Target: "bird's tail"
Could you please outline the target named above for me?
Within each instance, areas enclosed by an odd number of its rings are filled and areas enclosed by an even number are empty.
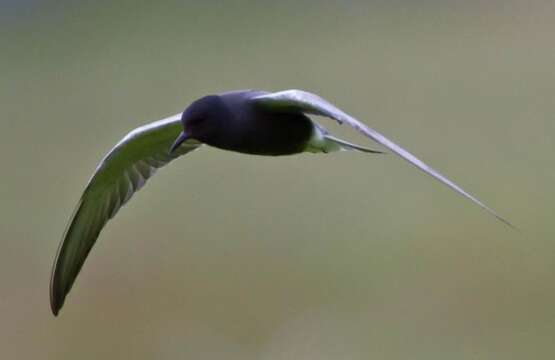
[[[377,154],[383,154],[384,152],[372,149],[348,142],[348,141],[340,139],[331,135],[326,129],[317,123],[313,121],[313,130],[312,135],[307,144],[305,151],[315,153],[327,153],[341,151],[358,151]]]
[[[338,151],[359,151],[368,153],[381,154],[385,154],[385,152],[365,147],[340,139],[326,133],[324,136],[325,141],[324,144],[328,143],[329,148],[339,147]]]

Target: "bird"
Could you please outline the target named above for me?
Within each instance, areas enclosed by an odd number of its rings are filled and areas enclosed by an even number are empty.
[[[204,96],[194,101],[181,113],[145,125],[132,130],[109,151],[97,166],[77,204],[64,233],[55,258],[50,281],[50,303],[53,314],[57,316],[74,282],[102,229],[157,170],[177,158],[207,145],[219,149],[254,155],[279,156],[306,153],[330,153],[340,151],[356,151],[378,155],[384,152],[349,142],[334,136],[310,116],[318,116],[332,119],[341,124],[346,124],[477,205],[508,226],[514,227],[510,222],[453,182],[380,133],[364,124],[321,97],[306,91],[293,89],[283,91],[271,92],[256,90],[240,90]]]

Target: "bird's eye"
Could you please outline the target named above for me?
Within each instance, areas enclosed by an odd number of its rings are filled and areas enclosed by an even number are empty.
[[[203,119],[203,118],[198,117],[200,118],[193,118],[188,121],[188,125],[191,126],[195,126],[201,123]]]

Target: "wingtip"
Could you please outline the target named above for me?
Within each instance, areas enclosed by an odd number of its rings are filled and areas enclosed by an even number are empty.
[[[52,275],[49,292],[50,303],[50,307],[52,312],[54,316],[58,316],[59,312],[63,305],[65,300],[66,292],[61,288],[57,274],[56,267],[55,267]]]
[[[507,226],[516,231],[520,231],[520,229],[512,223],[500,215],[495,211],[494,210],[483,203],[479,201],[475,198],[471,197],[471,199],[485,210],[492,215],[499,221],[503,223]]]
[[[50,305],[52,313],[55,317],[57,317],[61,308],[63,303],[61,303],[51,298]]]
[[[512,229],[516,231],[520,232],[520,229],[515,225],[510,222],[496,213],[493,213],[496,218],[503,223]]]
[[[61,300],[58,296],[57,297],[53,291],[51,291],[50,296],[50,307],[53,314],[56,318],[58,316],[59,312],[63,305],[64,299],[62,298]]]

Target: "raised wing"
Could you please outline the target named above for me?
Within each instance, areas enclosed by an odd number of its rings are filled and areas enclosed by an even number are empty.
[[[60,244],[53,268],[50,286],[51,311],[56,315],[62,306],[65,298],[91,249],[103,227],[117,212],[145,183],[158,169],[174,159],[199,147],[201,144],[193,140],[185,141],[174,153],[169,154],[168,150],[182,129],[180,119],[181,113],[168,118],[151,123],[133,130],[122,139],[104,158],[98,166],[81,197],[73,214]]]
[[[341,124],[346,123],[366,136],[387,148],[413,165],[446,185],[459,194],[472,201],[504,223],[512,227],[515,227],[490,208],[473,196],[407,151],[378,132],[368,127],[322,98],[314,94],[300,90],[288,90],[279,92],[261,95],[251,99],[262,106],[266,106],[276,109],[281,109],[284,111],[301,111],[305,113],[328,117],[337,121]]]

